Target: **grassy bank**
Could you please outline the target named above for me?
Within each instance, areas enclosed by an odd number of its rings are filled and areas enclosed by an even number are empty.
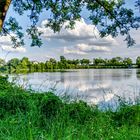
[[[140,140],[140,107],[139,103],[136,105],[127,105],[127,103],[124,103],[119,106],[115,112],[110,110],[104,111],[99,110],[97,106],[89,106],[85,103],[81,101],[69,103],[65,103],[52,93],[36,93],[35,95],[33,91],[27,91],[19,87],[14,84],[8,82],[6,77],[0,77],[0,140],[112,140],[110,139],[119,140]]]

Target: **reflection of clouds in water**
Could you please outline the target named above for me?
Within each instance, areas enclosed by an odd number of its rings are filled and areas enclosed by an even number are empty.
[[[111,83],[97,83],[93,81],[90,81],[86,82],[88,81],[83,82],[79,81],[81,82],[74,82],[74,83],[67,81],[65,81],[64,86],[66,87],[70,86],[75,88],[79,90],[77,91],[85,92],[86,91],[93,90],[97,90],[101,88],[108,88],[110,84]]]
[[[113,100],[114,94],[110,93],[108,95],[107,93],[104,97],[105,102],[107,102],[111,100],[112,98]]]
[[[71,98],[81,99],[87,101],[87,102],[97,104],[103,102],[101,101],[108,102],[112,101],[115,97],[117,95],[122,97],[131,98],[133,99],[134,97],[139,96],[140,90],[139,92],[140,83],[136,74],[139,73],[134,69],[129,69],[131,70],[125,69],[92,69],[88,70],[78,70],[70,72],[63,73],[59,72],[52,73],[46,72],[48,73],[33,73],[25,75],[21,75],[19,76],[21,81],[20,80],[20,85],[24,83],[24,81],[27,81],[29,87],[31,84],[31,88],[37,91],[54,91],[57,95],[64,96],[62,95],[67,95]],[[24,79],[23,82],[21,79]],[[137,87],[137,91],[135,88]],[[137,85],[136,84],[137,81]]]
[[[114,98],[115,95],[111,93],[109,93],[103,96],[100,96],[95,98],[91,98],[87,101],[92,104],[92,103],[97,104],[103,101],[106,102],[107,102]]]

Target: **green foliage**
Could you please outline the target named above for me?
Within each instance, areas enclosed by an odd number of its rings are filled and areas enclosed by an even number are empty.
[[[119,109],[119,110],[113,113],[113,119],[115,123],[117,126],[121,126],[125,124],[132,125],[138,125],[139,127],[140,123],[140,106],[134,105],[135,106],[130,106],[126,105],[122,107]]]
[[[71,60],[67,59],[63,56],[60,56],[60,61],[58,61],[53,58],[51,58],[45,62],[30,61],[27,57],[23,57],[21,60],[17,58],[14,58],[10,60],[6,63],[2,58],[0,61],[1,62],[0,71],[2,72],[17,73],[38,72],[42,72],[59,70],[70,69],[75,69],[92,68],[128,68],[133,67],[133,63],[131,58],[127,58],[115,57],[111,59],[94,58],[92,62],[88,59],[75,59]],[[139,56],[136,61],[136,64],[139,68]]]
[[[124,58],[124,59],[120,57],[115,57],[111,59],[107,59],[97,58],[93,59],[93,64],[99,66],[121,66],[128,67],[132,65],[132,59],[130,58]]]
[[[90,61],[89,59],[84,59],[80,60],[81,65],[89,65]]]
[[[19,66],[20,60],[18,58],[14,58],[10,60],[7,62],[8,69],[11,71],[12,71],[17,68],[18,64]]]
[[[104,64],[109,60],[104,60],[100,58],[96,58],[94,59],[93,60],[93,64],[96,65],[100,65]],[[106,61],[106,62],[105,63],[105,61]]]
[[[10,90],[12,88],[12,84],[8,84],[8,76],[4,77],[2,76],[0,76],[0,90]]]
[[[74,28],[75,21],[80,19],[81,17],[81,12],[86,9],[88,12],[87,18],[91,21],[93,25],[100,27],[100,36],[103,37],[110,35],[114,37],[118,36],[120,34],[124,36],[125,36],[125,41],[127,41],[128,46],[130,46],[134,45],[135,41],[134,40],[130,35],[130,29],[137,29],[140,27],[139,23],[140,21],[140,17],[135,15],[132,9],[129,9],[125,7],[125,1],[123,0],[117,0],[117,2],[113,0],[58,0],[29,0],[31,1],[25,0],[12,0],[11,5],[13,6],[13,10],[21,16],[26,12],[28,12],[28,17],[31,22],[31,26],[26,30],[27,34],[30,35],[31,41],[32,39],[31,46],[39,46],[39,48],[42,44],[41,37],[40,39],[41,32],[39,32],[37,28],[37,24],[39,20],[39,18],[42,12],[49,12],[50,14],[51,15],[47,18],[48,22],[45,26],[50,28],[55,32],[59,32],[66,21],[70,22],[69,23],[65,28]],[[7,34],[12,33],[16,34],[16,37],[12,36],[11,39],[13,43],[14,47],[21,46],[19,45],[24,45],[22,29],[18,23],[15,18],[10,17],[8,21],[6,21],[1,32],[1,34]],[[0,14],[2,14],[2,10],[4,6],[4,5],[1,3],[7,1],[5,0],[1,1]],[[139,1],[136,1],[135,7],[136,7],[140,6]]]
[[[8,82],[8,77],[4,77],[0,76],[0,108],[1,106],[0,113],[0,117],[2,117],[8,113],[8,115],[15,114],[18,112],[16,111],[20,111],[25,113],[28,109],[28,105],[27,100],[28,96],[26,95],[25,91],[21,90],[23,89],[18,88],[13,84]]]
[[[127,66],[133,65],[132,64],[132,60],[130,58],[126,58],[123,60],[123,64]]]
[[[0,107],[1,105],[0,114],[0,118],[2,118],[4,114],[5,115],[10,115],[15,114],[19,111],[23,113],[26,113],[28,109],[28,105],[27,100],[28,102],[27,98],[29,97],[22,93],[20,94],[12,94],[8,95],[10,94],[1,93],[0,96]]]
[[[93,108],[87,105],[88,104],[82,101],[80,101],[78,102],[71,103],[67,106],[66,110],[69,115],[69,119],[74,122],[77,123],[77,122],[81,124],[83,124],[87,122],[85,121],[89,121],[93,118],[95,117],[93,116],[97,116],[98,112],[97,108],[95,108],[97,107]]]
[[[140,57],[137,57],[136,62],[136,63],[138,66],[139,68],[140,66]]]
[[[54,117],[55,118],[58,114],[60,111],[61,106],[63,105],[62,102],[58,97],[51,93],[47,93],[47,96],[44,96],[40,101],[40,108],[39,108],[41,112],[41,113],[43,116],[44,117],[48,119],[49,117],[49,119]]]
[[[84,101],[66,103],[52,93],[48,92],[49,93],[38,93],[24,90],[11,83],[7,82],[7,77],[0,77],[0,119],[1,117],[0,124],[0,139],[3,140],[8,139],[19,140],[23,140],[27,139],[34,140],[40,139],[41,140],[53,140],[58,139],[63,140],[79,140],[104,139],[127,140],[132,139],[139,140],[140,126],[140,108],[139,104],[132,105],[121,103],[119,107],[115,111],[109,110],[104,111],[100,110],[95,106],[90,106],[83,102]],[[1,87],[4,86],[4,88]]]
[[[23,41],[24,35],[22,32],[22,27],[20,26],[19,25],[15,18],[10,17],[8,20],[8,21],[5,22],[4,27],[2,34],[3,35],[9,34],[10,34],[10,35],[11,41],[13,45],[14,48],[16,48],[24,45],[24,39]],[[10,33],[13,32],[11,33],[15,35],[11,35]]]

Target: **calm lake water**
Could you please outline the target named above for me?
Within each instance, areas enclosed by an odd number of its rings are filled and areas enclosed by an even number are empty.
[[[69,98],[74,99],[80,99],[84,100],[89,103],[99,104],[103,102],[105,103],[109,103],[113,101],[117,96],[126,97],[124,98],[135,100],[133,99],[140,95],[140,69],[82,69],[80,70],[71,70],[67,72],[52,72],[36,73],[32,73],[24,75],[19,75],[18,82],[17,83],[25,87],[25,88],[29,88],[33,89],[37,91],[51,91],[55,92],[56,95],[62,96],[66,94]]]

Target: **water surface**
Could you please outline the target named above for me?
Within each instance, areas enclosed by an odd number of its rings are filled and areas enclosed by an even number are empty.
[[[134,100],[138,95],[139,97],[140,89],[140,69],[82,69],[78,70],[70,70],[67,72],[50,72],[36,73],[32,73],[24,75],[19,74],[20,80],[17,82],[21,85],[27,88],[31,88],[37,91],[52,91],[56,94],[60,96],[64,95],[65,94],[71,98],[76,99],[81,99],[86,101],[89,103],[94,103],[94,104],[105,102],[111,102],[117,96],[125,97],[125,98]]]

